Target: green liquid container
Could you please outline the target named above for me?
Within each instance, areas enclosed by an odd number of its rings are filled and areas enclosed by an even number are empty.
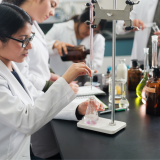
[[[145,86],[148,79],[149,79],[148,76],[148,72],[145,72],[144,75],[144,77],[140,82],[136,88],[136,95],[141,98],[142,91]]]
[[[149,57],[148,59],[149,53],[149,48],[144,48],[144,76],[142,80],[140,82],[136,88],[136,95],[141,98],[141,94],[143,89],[145,87],[147,80],[148,82],[149,76],[148,78],[149,74]]]

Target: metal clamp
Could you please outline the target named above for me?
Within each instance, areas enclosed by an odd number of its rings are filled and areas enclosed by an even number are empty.
[[[131,5],[139,4],[140,1],[136,2],[134,2],[130,0],[126,0],[126,4]]]
[[[92,5],[90,3],[86,3],[85,5],[86,7],[90,7]]]
[[[88,25],[92,24],[91,23],[91,22],[87,20],[88,21],[83,22],[86,23]]]
[[[91,25],[91,28],[97,28],[97,25]]]
[[[137,29],[139,32],[140,29],[138,27],[134,26],[127,26],[129,27],[125,27],[126,32],[127,31],[130,31],[134,29]]]

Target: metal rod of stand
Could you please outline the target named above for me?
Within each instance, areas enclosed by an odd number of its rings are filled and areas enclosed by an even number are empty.
[[[115,121],[114,123],[115,119],[115,64],[116,48],[116,20],[113,20],[113,26],[112,30],[113,34],[112,39],[112,106],[111,119],[111,123],[109,124],[114,125],[115,125]],[[113,9],[116,9],[117,1],[118,0],[113,0]]]

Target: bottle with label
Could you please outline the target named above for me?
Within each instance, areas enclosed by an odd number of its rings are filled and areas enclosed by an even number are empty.
[[[142,91],[144,87],[145,86],[148,79],[149,73],[149,56],[148,58],[149,54],[149,48],[144,48],[144,74],[143,78],[138,85],[136,89],[136,92],[137,96],[141,98]]]
[[[107,74],[102,74],[102,89],[105,93],[109,93],[109,81],[110,75],[110,71],[111,70],[107,69]]]
[[[138,60],[134,59],[133,61],[132,59],[132,66],[128,71],[128,75],[127,82],[128,90],[134,90],[135,91],[137,86],[141,80],[142,76],[142,71],[138,66]]]
[[[160,115],[160,69],[158,68],[154,68],[153,71],[153,78],[149,79],[146,85],[145,89],[146,93],[145,92],[146,98],[146,113],[152,115]]]
[[[127,83],[127,67],[125,63],[125,59],[119,59],[119,63],[117,67],[117,77],[121,78],[126,80]]]
[[[81,60],[79,61],[85,60],[86,57],[89,53],[90,55],[90,50],[86,50],[85,46],[81,45],[77,46],[71,47],[67,47],[68,54],[65,54],[63,48],[62,50],[63,56],[61,57],[62,61],[74,61]]]

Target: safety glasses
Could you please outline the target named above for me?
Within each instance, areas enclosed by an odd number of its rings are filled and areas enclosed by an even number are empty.
[[[35,35],[35,33],[33,32],[31,32],[32,34],[30,37],[24,40],[15,39],[15,38],[9,36],[5,36],[8,38],[14,40],[18,42],[21,42],[22,44],[22,48],[25,48],[28,44],[31,40],[32,41]]]

